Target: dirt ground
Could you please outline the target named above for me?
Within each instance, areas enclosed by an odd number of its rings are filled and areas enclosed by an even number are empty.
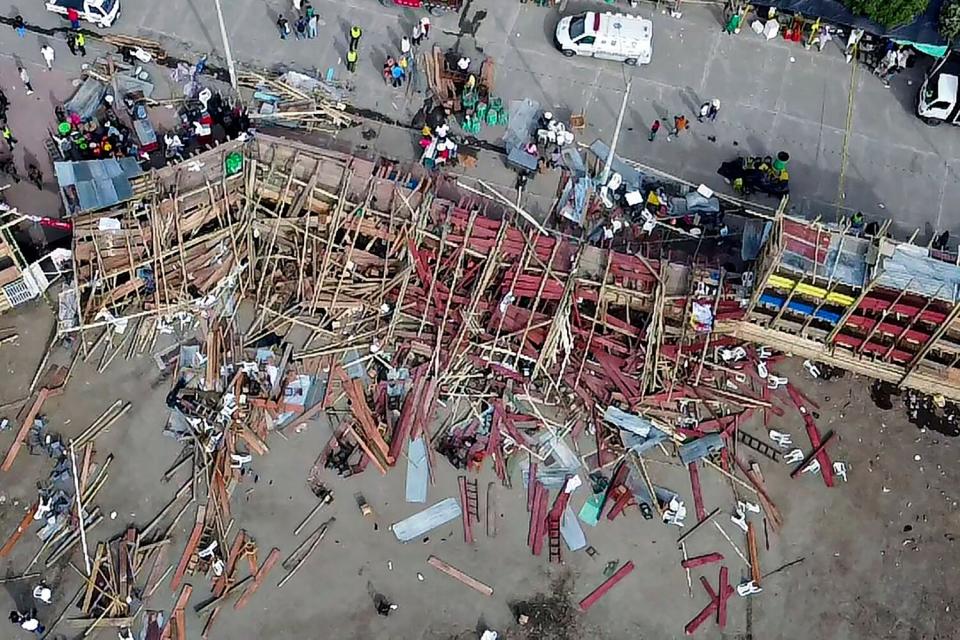
[[[464,544],[459,520],[405,545],[398,543],[388,527],[421,508],[404,502],[403,464],[383,478],[372,467],[360,476],[344,479],[325,469],[323,479],[336,493],[325,517],[337,518],[317,552],[283,590],[274,587],[285,571],[278,566],[245,610],[223,610],[210,638],[477,639],[485,628],[499,631],[504,638],[680,638],[685,624],[708,602],[695,569],[690,597],[673,527],[643,519],[633,507],[615,521],[584,528],[597,556],[565,552],[562,567],[531,555],[525,545],[528,518],[518,470],[512,473],[513,488],[498,487],[498,535],[488,539],[479,527],[475,546]],[[789,479],[788,467],[759,459],[770,494],[786,519],[780,534],[771,533],[767,551],[760,536],[760,559],[765,573],[802,558],[800,562],[764,579],[762,592],[749,598],[732,597],[725,633],[709,622],[696,635],[703,638],[957,639],[958,584],[955,580],[960,532],[958,441],[909,424],[899,398],[884,412],[871,401],[868,380],[849,376],[829,382],[811,379],[797,362],[776,367],[818,403],[821,432],[836,431],[830,455],[849,464],[849,481],[827,490],[818,475]],[[164,485],[159,478],[177,456],[181,446],[162,434],[169,380],[161,379],[152,358],[144,356],[126,361],[119,358],[101,375],[93,362],[81,363],[64,393],[43,407],[51,428],[67,438],[80,432],[116,399],[131,400],[134,409],[96,442],[98,460],[114,453],[109,480],[96,501],[108,517],[88,534],[92,544],[119,535],[129,524],[146,525],[185,480],[186,470]],[[300,542],[291,531],[316,502],[305,481],[329,434],[329,426],[320,418],[301,432],[270,436],[270,454],[253,462],[258,481],[241,484],[233,496],[234,518],[258,541],[262,558],[274,546],[285,556]],[[0,329],[16,330],[19,342],[0,346],[0,363],[5,373],[0,404],[24,397],[49,338],[53,314],[42,302],[0,318]],[[12,470],[0,476],[0,539],[6,539],[36,495],[35,483],[49,472],[50,461],[22,450]],[[707,469],[701,471],[706,509],[722,508],[717,520],[741,549],[747,548],[742,533],[728,520],[734,505],[729,481]],[[715,527],[707,526],[689,536],[688,554],[723,553],[734,585],[749,571]],[[675,489],[689,505],[688,525],[695,521],[687,471],[658,452],[646,455],[653,482]],[[57,599],[38,613],[42,622],[54,620],[81,583],[77,573],[65,565],[46,569],[38,562]],[[572,605],[603,581],[608,562],[632,560],[637,568],[585,615],[572,610]],[[425,565],[432,553],[496,589],[487,599]],[[31,531],[0,566],[4,577],[19,575],[40,546]],[[440,456],[427,502],[457,495],[456,471]],[[0,607],[27,606],[32,583],[11,581],[0,594]],[[800,415],[790,411],[770,426],[792,434],[795,443],[809,451]],[[517,627],[512,609],[536,607],[557,619],[536,627]],[[193,514],[182,518],[167,559],[179,558]],[[175,596],[165,584],[147,603],[147,608],[169,610]],[[380,593],[399,606],[388,618],[376,614],[371,593]],[[352,496],[361,491],[377,513],[375,522],[362,517]],[[193,605],[208,597],[209,580],[195,575]],[[188,638],[199,638],[202,621],[188,609]],[[83,628],[59,625],[51,637],[78,638]],[[483,519],[485,486],[496,478],[487,468],[480,478]],[[28,634],[5,622],[4,638],[26,638]],[[587,496],[582,486],[570,501],[577,511]],[[743,428],[764,438],[758,417]],[[703,573],[715,586],[718,565],[707,565]],[[0,433],[0,448],[9,448],[13,429]],[[12,419],[17,409],[5,408],[1,415]],[[79,549],[70,559],[82,567]]]

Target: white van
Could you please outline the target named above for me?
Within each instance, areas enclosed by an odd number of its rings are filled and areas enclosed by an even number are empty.
[[[46,10],[66,16],[69,8],[75,9],[78,13],[81,20],[95,24],[104,28],[110,27],[118,18],[120,14],[120,0],[48,0],[45,4]]]
[[[567,57],[578,55],[620,61],[629,65],[648,64],[652,58],[652,22],[647,18],[619,13],[610,13],[586,12],[586,13],[562,18],[557,26],[555,34],[555,46]]]

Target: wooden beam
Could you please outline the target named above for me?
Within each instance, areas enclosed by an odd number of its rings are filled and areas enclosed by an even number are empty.
[[[9,471],[12,466],[15,459],[21,448],[28,433],[40,411],[45,401],[50,397],[59,393],[59,390],[55,391],[45,387],[40,389],[34,402],[24,419],[0,467],[1,471]]]
[[[190,559],[199,543],[203,531],[206,512],[206,505],[200,504],[197,508],[195,524],[183,552],[171,582],[171,589],[175,590],[179,588]]]
[[[253,582],[245,591],[238,601],[234,605],[234,610],[241,610],[248,602],[261,585],[266,576],[270,571],[280,560],[280,550],[274,547],[268,556],[258,570],[253,578]]]
[[[439,571],[457,580],[463,584],[488,597],[493,594],[493,588],[479,581],[435,556],[431,555],[428,559],[427,563]]]

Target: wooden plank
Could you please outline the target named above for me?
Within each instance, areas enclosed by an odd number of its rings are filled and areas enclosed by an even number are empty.
[[[193,587],[189,584],[184,584],[176,601],[172,610],[172,613],[161,633],[161,640],[172,640],[175,627],[177,640],[184,640],[186,636],[184,609],[192,593]]]
[[[7,556],[12,550],[19,540],[28,529],[33,520],[33,516],[39,505],[36,501],[25,513],[21,521],[2,547],[0,547],[0,558]]]
[[[436,569],[480,593],[488,597],[493,594],[493,588],[477,580],[435,556],[431,555],[428,559],[427,563]]]
[[[40,411],[45,401],[53,394],[50,389],[43,387],[38,393],[36,399],[24,419],[0,467],[1,471],[9,471],[17,455],[23,444],[29,430]]]
[[[190,559],[194,552],[200,540],[203,531],[206,512],[206,505],[198,505],[196,514],[195,525],[188,540],[171,582],[171,589],[175,590],[179,588]]]
[[[589,594],[580,601],[578,606],[581,611],[586,611],[598,601],[614,586],[633,571],[634,565],[631,560],[627,562]]]
[[[223,573],[216,580],[213,587],[212,592],[216,597],[221,596],[232,581],[237,562],[246,542],[246,531],[240,530],[236,535],[228,555],[226,566]]]
[[[241,610],[248,602],[261,585],[266,576],[270,571],[280,560],[280,550],[274,547],[261,566],[254,577],[253,583],[248,587],[238,601],[234,605],[234,610]]]

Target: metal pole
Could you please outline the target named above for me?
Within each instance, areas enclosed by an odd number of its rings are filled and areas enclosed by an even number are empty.
[[[83,508],[81,498],[79,483],[78,470],[73,442],[71,440],[70,445],[70,453],[73,470],[73,476],[78,519],[84,558],[85,569],[88,577],[91,575],[91,566],[86,537]]]
[[[611,167],[618,141],[629,96],[632,83],[632,78],[627,84],[618,116],[616,126],[609,153],[607,157],[601,177],[601,183],[606,183],[609,177]]]
[[[225,27],[220,0],[214,0],[217,12],[219,26],[229,73],[231,85],[234,91],[238,93],[238,85],[236,71]]]

